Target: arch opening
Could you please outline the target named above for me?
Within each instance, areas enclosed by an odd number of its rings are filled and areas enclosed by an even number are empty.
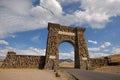
[[[75,54],[75,50],[74,46],[71,42],[67,41],[64,41],[60,43],[58,47],[59,63],[59,67],[62,68],[74,68],[75,66],[74,67]]]

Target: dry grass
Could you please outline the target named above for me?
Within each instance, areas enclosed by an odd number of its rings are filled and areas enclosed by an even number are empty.
[[[74,66],[74,62],[62,62],[58,65],[61,67],[69,67],[73,68]]]
[[[120,65],[118,66],[105,66],[95,69],[95,71],[97,71],[108,72],[115,73],[119,73],[120,75]]]
[[[110,60],[113,62],[120,62],[120,54],[114,54],[116,55],[111,55],[108,57],[112,59]]]

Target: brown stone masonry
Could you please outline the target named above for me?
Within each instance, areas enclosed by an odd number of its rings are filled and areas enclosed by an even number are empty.
[[[40,69],[44,68],[45,60],[45,56],[36,56],[22,55],[16,55],[16,53],[14,52],[8,52],[7,56],[3,63],[1,67],[4,68],[40,68]]]
[[[75,63],[74,67],[77,68],[82,69],[86,69],[88,68],[87,64],[89,64],[89,58],[88,51],[86,43],[84,34],[85,30],[85,28],[80,28],[80,27],[75,28],[61,25],[60,24],[48,23],[48,30],[49,30],[47,43],[46,54],[45,68],[48,69],[56,69],[60,66],[58,66],[59,60],[59,52],[58,48],[60,43],[64,42],[68,42],[72,44],[74,48],[75,58]]]
[[[90,66],[93,67],[98,67],[105,66],[109,64],[108,59],[104,58],[90,58]]]

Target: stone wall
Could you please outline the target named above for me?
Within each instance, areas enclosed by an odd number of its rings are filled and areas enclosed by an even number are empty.
[[[37,56],[23,55],[16,55],[16,53],[14,52],[8,52],[8,53],[5,60],[4,61],[1,67],[4,68],[40,68],[40,69],[44,68],[45,62],[45,56]]]
[[[108,58],[104,57],[106,58],[90,58],[90,66],[93,67],[99,67],[109,65],[109,61]]]

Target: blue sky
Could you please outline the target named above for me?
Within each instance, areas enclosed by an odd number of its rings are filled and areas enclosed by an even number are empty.
[[[120,4],[120,0],[0,0],[0,58],[4,58],[6,55],[8,51],[14,51],[18,53],[16,54],[33,55],[45,55],[46,44],[47,40],[48,31],[47,28],[48,22],[59,23],[57,24],[65,25],[73,27],[84,27],[86,28],[85,35],[88,48],[90,57],[97,57],[104,56],[112,54],[120,54],[120,36],[119,38],[120,30],[120,9],[119,11]],[[74,56],[74,49],[73,47],[70,43],[66,42],[61,44],[60,44],[59,48],[60,58],[69,58],[74,59],[73,54]]]

